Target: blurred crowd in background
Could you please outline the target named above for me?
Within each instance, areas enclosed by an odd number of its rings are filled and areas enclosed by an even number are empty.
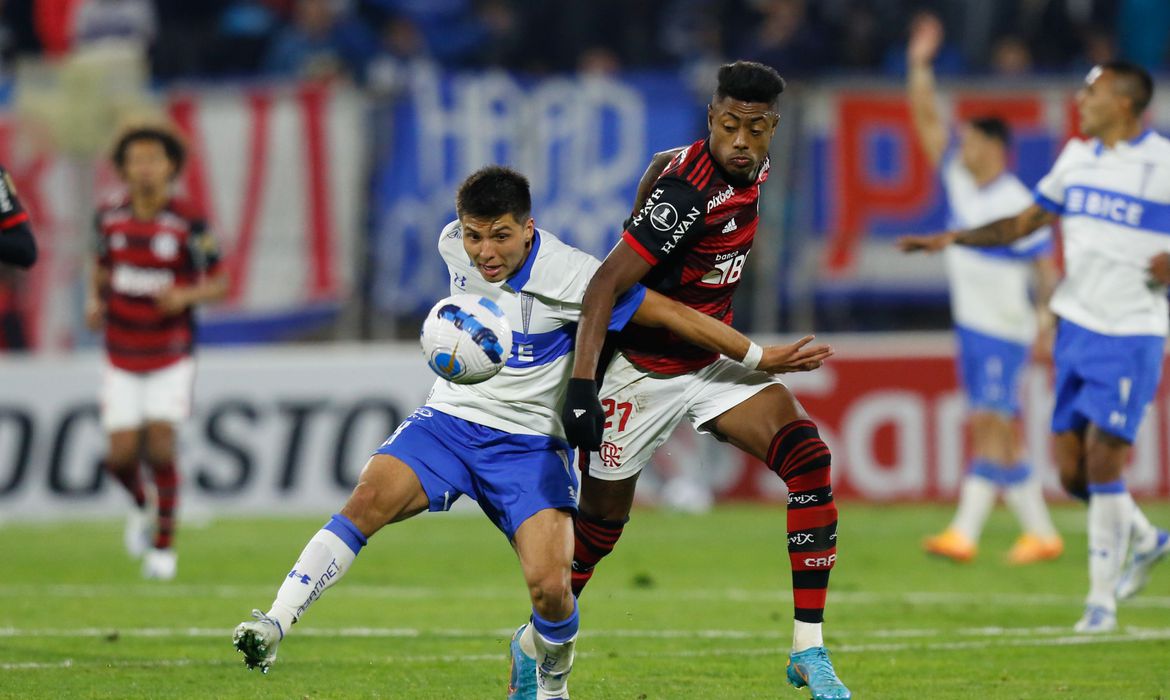
[[[900,74],[904,66],[905,29],[912,14],[926,10],[939,14],[955,42],[948,44],[939,59],[939,73],[1015,75],[1079,70],[1110,57],[1125,57],[1156,70],[1167,67],[1170,56],[1170,2],[1158,0],[525,0],[4,0],[0,48],[7,63],[20,54],[59,55],[80,44],[114,38],[138,42],[149,49],[156,81],[226,77],[275,76],[334,76],[377,88],[392,83],[396,64],[423,59],[456,69],[499,67],[536,74],[567,71],[622,71],[708,64],[731,57],[760,60],[795,78],[856,73]]]

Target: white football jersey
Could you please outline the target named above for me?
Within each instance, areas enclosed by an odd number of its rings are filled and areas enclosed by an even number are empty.
[[[1026,344],[1033,340],[1036,332],[1036,313],[1029,296],[1032,262],[1035,257],[1047,254],[1051,247],[1051,233],[1047,227],[1007,246],[980,248],[965,246],[949,246],[945,253],[949,284],[952,315],[956,325],[1000,339]],[[1033,196],[1014,174],[1006,172],[981,188],[954,153],[945,162],[942,173],[950,216],[949,229],[969,229],[1018,214],[1033,203]]]
[[[1166,335],[1170,329],[1166,287],[1153,284],[1147,270],[1151,257],[1170,250],[1170,141],[1151,130],[1130,142],[1121,142],[1108,150],[1097,140],[1070,139],[1048,174],[1037,185],[1036,202],[1061,216],[1065,267],[1065,276],[1051,300],[1051,310],[1061,317],[1090,330],[1107,335]]]
[[[548,232],[538,229],[534,234],[533,246],[523,266],[505,282],[486,282],[463,249],[461,226],[457,220],[447,225],[440,235],[438,247],[451,276],[451,293],[479,294],[495,302],[504,313],[513,331],[512,354],[499,374],[483,382],[467,386],[437,379],[426,404],[450,415],[511,433],[565,437],[559,413],[572,367],[571,355],[585,290],[601,261],[564,243]],[[637,284],[616,303],[610,325],[611,330],[620,330],[629,321],[645,296],[645,288]]]

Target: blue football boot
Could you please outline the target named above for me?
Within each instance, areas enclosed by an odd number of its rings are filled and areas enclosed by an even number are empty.
[[[808,687],[813,700],[851,700],[852,694],[836,675],[827,650],[822,645],[799,652],[790,653],[787,669],[787,677],[790,684],[797,688]]]
[[[511,638],[510,647],[511,660],[510,667],[510,676],[507,700],[536,700],[537,694],[537,674],[535,658],[528,656],[521,648],[520,639],[529,623],[525,623],[519,627]]]

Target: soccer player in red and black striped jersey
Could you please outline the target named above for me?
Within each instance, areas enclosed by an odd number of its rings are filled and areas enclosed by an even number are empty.
[[[0,166],[0,262],[23,268],[30,268],[37,260],[37,249],[27,213],[19,201],[10,174]]]
[[[756,370],[763,350],[753,344],[739,362],[688,344],[659,329],[632,329],[618,338],[618,352],[606,369],[600,393],[594,380],[614,299],[637,282],[730,324],[732,300],[757,231],[760,188],[769,173],[768,147],[779,121],[778,102],[785,83],[773,69],[757,63],[741,61],[721,67],[717,88],[708,109],[708,136],[677,153],[655,182],[587,288],[576,343],[575,363],[562,414],[567,438],[575,446],[600,452],[600,465],[591,466],[583,478],[576,531],[573,583],[575,592],[582,590],[598,561],[612,550],[628,519],[638,473],[684,416],[700,432],[712,433],[764,461],[788,485],[787,546],[791,565],[795,607],[794,642],[787,670],[788,680],[798,687],[809,686],[815,699],[850,698],[850,692],[837,677],[823,644],[821,627],[830,570],[836,559],[837,510],[832,498],[829,450],[793,394],[773,376]]]
[[[125,544],[130,555],[143,557],[143,576],[167,580],[174,577],[178,560],[172,545],[179,482],[175,446],[176,425],[189,415],[194,374],[193,348],[195,333],[194,306],[223,298],[227,294],[227,278],[221,270],[218,247],[202,215],[189,203],[174,196],[172,190],[185,160],[184,144],[166,128],[140,127],[123,132],[113,149],[112,160],[127,189],[126,195],[99,208],[96,217],[96,253],[86,306],[87,324],[95,330],[103,326],[107,360],[103,375],[101,402],[102,424],[110,439],[104,467],[131,493],[136,505],[127,523]],[[153,475],[157,496],[157,522],[148,511],[139,463],[144,461]]]

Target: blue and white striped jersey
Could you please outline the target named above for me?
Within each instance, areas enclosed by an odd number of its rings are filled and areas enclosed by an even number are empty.
[[[547,231],[536,229],[532,249],[523,265],[507,281],[492,283],[484,280],[463,249],[461,226],[457,220],[447,225],[440,234],[438,248],[450,272],[451,293],[479,294],[495,302],[505,314],[513,331],[512,353],[499,375],[475,385],[460,385],[437,379],[426,404],[453,416],[511,433],[565,437],[559,414],[572,364],[571,354],[585,290],[601,261],[564,243]],[[610,325],[611,331],[623,328],[641,304],[647,290],[637,284],[617,301]]]

